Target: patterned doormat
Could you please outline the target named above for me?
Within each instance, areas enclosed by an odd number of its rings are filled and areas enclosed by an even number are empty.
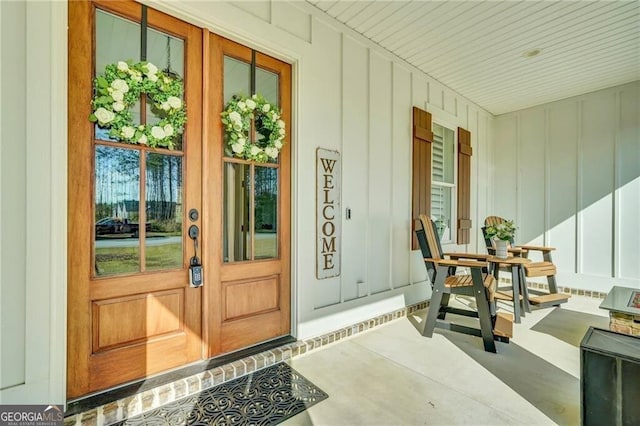
[[[285,363],[280,363],[200,392],[196,394],[120,422],[115,425],[259,425],[276,425],[327,398],[327,394]]]

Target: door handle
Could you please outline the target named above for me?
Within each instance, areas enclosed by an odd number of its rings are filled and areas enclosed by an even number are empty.
[[[193,240],[194,244],[194,255],[190,258],[189,272],[189,276],[190,286],[195,288],[199,287],[203,285],[203,267],[198,256],[198,243],[199,229],[197,225],[190,225],[188,232],[189,237]]]

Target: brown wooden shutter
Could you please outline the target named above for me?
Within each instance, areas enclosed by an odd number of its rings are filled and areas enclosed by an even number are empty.
[[[471,158],[472,154],[471,141],[471,133],[463,128],[458,127],[458,178],[457,187],[458,191],[457,198],[457,244],[470,244],[470,230],[472,226],[472,222],[470,217],[471,203]]]
[[[413,107],[413,155],[412,178],[412,246],[414,250],[419,249],[419,245],[415,233],[415,223],[421,213],[430,217],[431,213],[431,145],[433,138],[433,134],[431,129],[432,119],[431,114],[419,108]]]

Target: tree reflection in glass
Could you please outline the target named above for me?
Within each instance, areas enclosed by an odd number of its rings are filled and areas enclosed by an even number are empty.
[[[135,150],[115,148],[107,146],[96,146],[95,155],[95,251],[95,275],[99,276],[138,272],[140,268],[139,225],[140,181],[139,151]]]
[[[255,166],[255,209],[254,213],[255,221],[255,259],[273,258],[277,257],[278,253],[277,240],[277,221],[278,217],[277,213],[278,195],[278,169],[274,168]]]
[[[147,231],[145,242],[146,270],[176,269],[181,268],[183,263],[182,230],[183,207],[182,198],[183,188],[182,169],[182,156],[147,153],[146,170],[146,209]]]

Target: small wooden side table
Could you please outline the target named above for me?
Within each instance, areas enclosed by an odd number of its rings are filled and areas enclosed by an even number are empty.
[[[497,283],[499,283],[499,273],[500,267],[507,267],[511,270],[512,286],[512,292],[514,311],[514,320],[517,324],[521,322],[520,317],[525,316],[525,312],[531,312],[528,297],[528,293],[523,265],[530,262],[530,259],[522,257],[515,257],[501,258],[493,256],[486,258],[490,265],[490,270],[492,271]]]

